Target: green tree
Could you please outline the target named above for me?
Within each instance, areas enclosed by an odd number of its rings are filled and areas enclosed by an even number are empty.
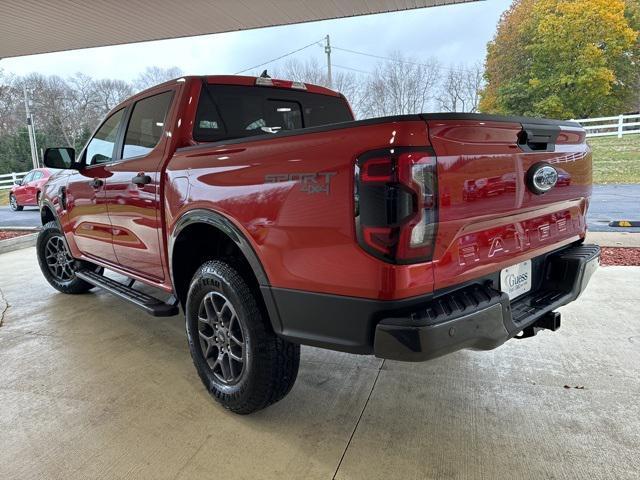
[[[11,135],[0,136],[0,173],[18,172],[27,171],[33,168],[28,134],[26,126],[20,128]],[[38,134],[37,141],[41,142],[45,141],[44,135]]]
[[[487,85],[482,94],[481,109],[486,112],[540,116],[559,118],[582,118],[591,116],[610,115],[637,108],[639,94],[640,54],[638,30],[640,18],[637,0],[516,0],[500,20],[495,38],[488,45],[485,74]]]

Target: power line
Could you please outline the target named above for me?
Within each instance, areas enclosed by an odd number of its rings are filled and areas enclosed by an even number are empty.
[[[398,63],[403,63],[415,65],[420,66],[430,66],[425,64],[404,60],[396,59],[379,55],[358,51],[344,48],[333,45],[334,49],[354,54],[380,59],[397,62]]]
[[[345,48],[340,47],[333,45],[332,47],[333,49],[359,55],[390,61],[398,63],[407,64],[432,68],[435,66],[422,63],[379,55]],[[439,70],[446,70],[460,72],[465,72],[469,70],[462,68],[459,69],[437,65],[435,67]],[[340,67],[342,68],[346,68],[350,69],[350,67]],[[371,73],[370,71],[365,73]]]
[[[344,66],[333,63],[332,62],[332,66],[338,68],[366,74],[371,75],[374,73],[372,72],[355,68],[349,67]]]
[[[468,72],[468,69],[460,68],[445,67],[440,65],[433,65],[390,57],[331,45],[330,48],[348,53],[384,60],[398,63],[425,67],[457,72]],[[254,69],[259,68],[287,57],[325,41],[326,37],[321,38],[304,46],[264,62],[239,71],[235,73],[237,75]],[[333,64],[333,66],[343,69],[371,75],[373,72],[362,70],[355,68]]]
[[[279,60],[308,48],[321,42],[325,39],[324,38],[315,41],[309,44],[297,49],[265,62],[245,69],[237,72],[236,71],[235,75],[249,71],[266,65]]]

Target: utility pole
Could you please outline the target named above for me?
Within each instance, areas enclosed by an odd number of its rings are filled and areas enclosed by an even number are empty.
[[[39,164],[38,159],[37,148],[34,129],[33,123],[33,119],[30,113],[29,106],[29,101],[27,92],[26,85],[23,85],[24,100],[27,126],[32,160],[33,168],[38,168]]]
[[[325,52],[327,56],[327,69],[328,87],[332,89],[332,76],[331,57],[331,53],[330,36],[327,34],[325,38],[326,42],[325,48]]]

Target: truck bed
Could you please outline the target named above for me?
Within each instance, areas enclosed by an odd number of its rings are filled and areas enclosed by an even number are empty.
[[[248,236],[274,287],[377,299],[398,299],[421,295],[471,277],[498,270],[504,266],[578,240],[586,233],[584,217],[591,189],[590,151],[584,141],[584,132],[576,123],[526,118],[468,114],[426,114],[367,119],[212,143],[206,143],[178,149],[168,165],[169,191],[187,182],[190,186],[183,202],[171,206],[168,229],[187,204],[213,208],[228,216]],[[357,157],[368,151],[395,146],[414,147],[431,146],[435,152],[438,172],[438,224],[434,261],[410,265],[381,265],[355,242],[353,168]],[[529,166],[539,161],[554,163],[562,177],[556,190],[541,196],[528,192],[523,175]],[[557,139],[552,151],[525,151],[518,143],[524,125],[557,131]],[[317,190],[304,189],[305,182]]]

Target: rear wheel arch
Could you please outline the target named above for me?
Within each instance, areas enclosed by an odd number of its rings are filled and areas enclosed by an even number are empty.
[[[280,330],[275,323],[275,316],[268,300],[264,296],[261,288],[269,285],[268,279],[261,262],[245,235],[227,217],[210,210],[198,209],[186,213],[177,221],[173,230],[169,237],[169,263],[174,291],[182,306],[184,307],[190,283],[193,276],[203,263],[212,260],[222,260],[231,263],[245,279],[251,288],[261,293],[257,296],[263,300],[261,307],[268,313],[275,330]]]

